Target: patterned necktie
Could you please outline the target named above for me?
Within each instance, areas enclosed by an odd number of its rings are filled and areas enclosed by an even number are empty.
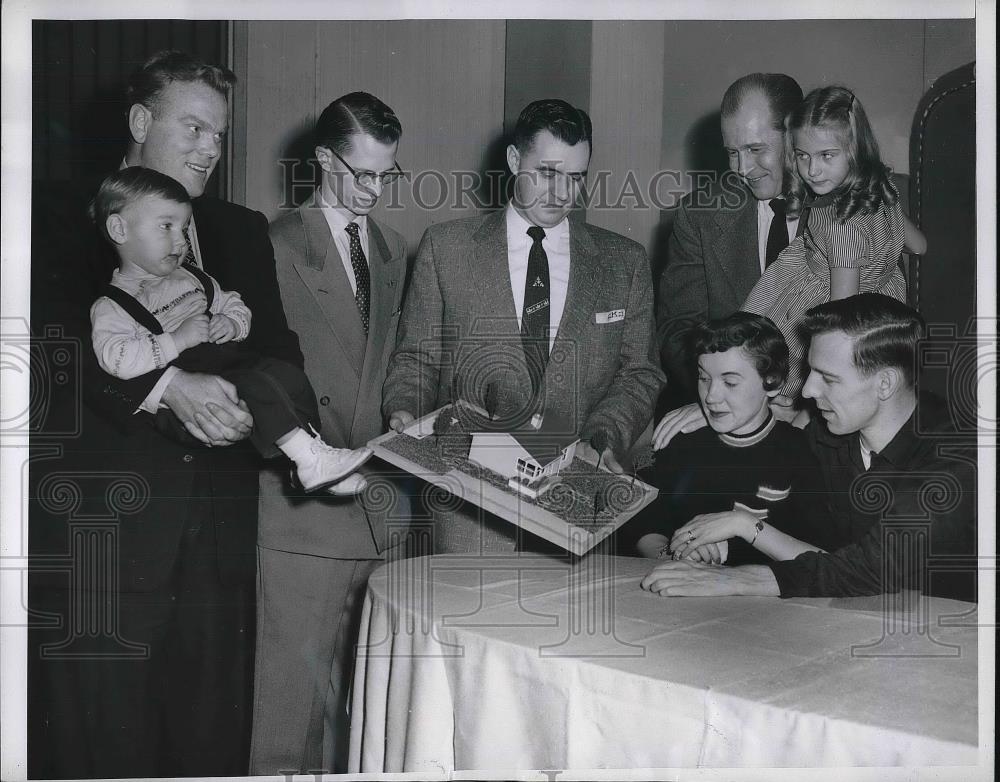
[[[194,251],[193,244],[193,223],[189,223],[188,227],[184,231],[187,244],[185,255],[183,262],[184,263],[192,266],[199,267]]]
[[[349,222],[345,229],[349,235],[350,241],[350,257],[356,280],[356,292],[355,297],[366,335],[369,329],[370,303],[370,276],[368,264],[360,242],[359,227],[357,223]]]
[[[541,379],[544,374],[549,355],[548,332],[550,321],[550,300],[548,259],[542,244],[545,233],[541,227],[533,226],[526,231],[533,241],[529,251],[521,326],[521,334],[534,390],[537,394]]]
[[[765,268],[771,264],[788,245],[788,231],[785,213],[785,200],[776,198],[769,201],[769,205],[774,215],[771,222],[767,238],[765,253]]]

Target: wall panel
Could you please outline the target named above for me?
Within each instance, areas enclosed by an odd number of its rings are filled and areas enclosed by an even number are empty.
[[[592,22],[584,20],[536,20],[512,20],[507,22],[506,52],[505,103],[504,115],[505,129],[508,133],[512,131],[521,110],[530,102],[545,98],[562,98],[573,105],[589,111],[590,102]]]
[[[310,178],[301,165],[297,166],[293,162],[302,152],[315,119],[316,71],[316,22],[286,22],[252,22],[247,24],[247,48],[245,88],[245,202],[248,207],[259,210],[272,219],[278,215],[280,207],[294,197],[295,176],[305,179],[302,190],[307,190]]]
[[[120,165],[127,139],[125,87],[130,74],[158,49],[175,48],[189,51],[211,62],[225,62],[225,25],[219,21],[115,20],[35,20],[32,25],[32,176],[34,180],[64,181],[76,179],[93,180]],[[221,195],[228,161],[222,159],[207,191]]]
[[[247,22],[247,203],[272,218],[291,203],[300,203],[309,183],[308,160],[312,154],[311,129],[319,113],[330,101],[347,92],[361,89],[377,95],[395,110],[404,127],[398,162],[412,174],[409,184],[403,183],[392,199],[387,192],[375,213],[403,234],[413,252],[428,224],[474,213],[476,199],[470,196],[456,206],[456,183],[463,171],[479,175],[495,157],[503,127],[504,21],[406,21]],[[304,186],[289,194],[287,166],[281,167],[280,160],[299,161],[295,179]],[[414,185],[420,187],[420,199],[410,191]]]
[[[664,59],[663,22],[634,21],[630,22],[594,22],[593,27],[592,52],[591,112],[594,125],[594,151],[589,182],[593,196],[587,210],[588,221],[630,237],[647,247],[651,246],[661,216],[649,197],[650,186],[659,167],[662,139],[663,70],[654,67]]]

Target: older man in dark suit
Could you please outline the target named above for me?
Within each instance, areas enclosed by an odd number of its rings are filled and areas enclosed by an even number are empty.
[[[82,391],[78,435],[49,439],[43,430],[34,443],[57,445],[31,468],[29,604],[43,616],[60,618],[62,625],[40,622],[29,638],[29,774],[36,778],[225,776],[245,774],[249,752],[253,651],[258,455],[245,440],[254,422],[233,386],[219,377],[168,368],[125,382],[100,371],[91,345],[89,308],[109,283],[117,258],[86,217],[86,206],[96,187],[77,194],[66,188],[39,194],[33,216],[33,326],[37,333],[56,325],[76,344],[79,361],[63,369],[80,375]],[[123,164],[149,167],[177,179],[193,198],[189,260],[216,278],[224,289],[239,291],[254,317],[247,345],[259,353],[303,365],[296,336],[288,328],[278,295],[272,249],[263,215],[202,194],[219,158],[228,125],[228,95],[236,76],[181,52],[163,52],[150,59],[130,80],[128,122],[130,137]],[[75,409],[81,400],[53,397],[52,404],[65,412]],[[52,573],[53,562],[73,572]]]
[[[677,404],[696,400],[692,365],[685,346],[686,334],[699,321],[724,317],[739,309],[765,268],[796,235],[801,220],[785,221],[782,194],[784,179],[784,117],[802,98],[802,91],[794,80],[783,74],[752,74],[740,78],[727,89],[721,105],[722,134],[731,170],[740,181],[725,180],[704,191],[696,191],[683,200],[677,212],[667,250],[667,260],[658,289],[657,320],[663,365],[667,373],[670,401]]]
[[[386,183],[400,175],[396,158],[402,127],[393,110],[373,95],[357,91],[336,99],[323,111],[316,125],[316,157],[322,170],[320,187],[304,205],[279,217],[271,226],[281,297],[291,325],[299,335],[308,376],[317,394],[324,439],[338,447],[359,447],[385,430],[380,404],[389,356],[394,346],[406,271],[405,243],[401,235],[370,215]],[[382,560],[386,545],[386,516],[404,519],[408,509],[349,498],[290,496],[283,489],[283,475],[271,470],[261,473],[257,668],[251,774],[346,770],[348,727],[347,699],[361,609],[368,575]],[[372,492],[399,495],[391,481],[372,488]],[[360,474],[372,477],[381,469],[370,464]]]
[[[572,422],[575,434],[602,453],[608,466],[615,468],[649,422],[664,377],[656,364],[650,268],[644,249],[635,242],[601,228],[567,219],[586,178],[591,152],[592,127],[588,114],[559,99],[532,102],[520,115],[506,159],[515,178],[514,201],[503,211],[431,226],[422,239],[384,391],[383,408],[395,430],[459,396],[498,412],[513,425],[539,411],[555,411]],[[467,502],[455,512],[437,514],[433,542],[437,551],[513,550],[515,543],[513,527]],[[522,541],[522,546],[533,547],[537,541]]]

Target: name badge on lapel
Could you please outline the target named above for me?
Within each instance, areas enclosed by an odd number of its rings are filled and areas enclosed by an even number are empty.
[[[626,311],[625,309],[617,309],[612,311],[595,313],[595,322],[599,325],[608,324],[624,320]]]

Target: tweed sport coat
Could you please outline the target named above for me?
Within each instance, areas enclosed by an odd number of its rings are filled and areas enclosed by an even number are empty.
[[[525,355],[520,336],[508,268],[505,213],[499,211],[431,226],[423,235],[399,327],[397,343],[384,389],[383,410],[387,415],[400,409],[421,416],[451,401],[453,391],[482,405],[490,392],[515,409],[526,405],[532,385],[525,371]],[[543,380],[545,410],[557,408],[573,422],[579,437],[607,444],[621,458],[651,420],[654,402],[665,380],[656,360],[650,267],[644,249],[634,241],[586,223],[570,221],[570,273],[565,307]]]
[[[305,371],[316,393],[323,439],[334,447],[358,448],[385,431],[380,402],[390,353],[394,346],[406,271],[405,241],[397,232],[367,217],[371,285],[369,334],[365,334],[350,283],[324,215],[313,197],[307,204],[278,218],[271,226],[280,296],[291,327],[299,336],[305,357]],[[329,496],[297,497],[287,493],[283,471],[274,469],[261,472],[259,544],[265,548],[345,559],[379,558],[384,545],[385,521],[384,516],[357,499]],[[377,461],[361,468],[371,476],[378,471]]]

